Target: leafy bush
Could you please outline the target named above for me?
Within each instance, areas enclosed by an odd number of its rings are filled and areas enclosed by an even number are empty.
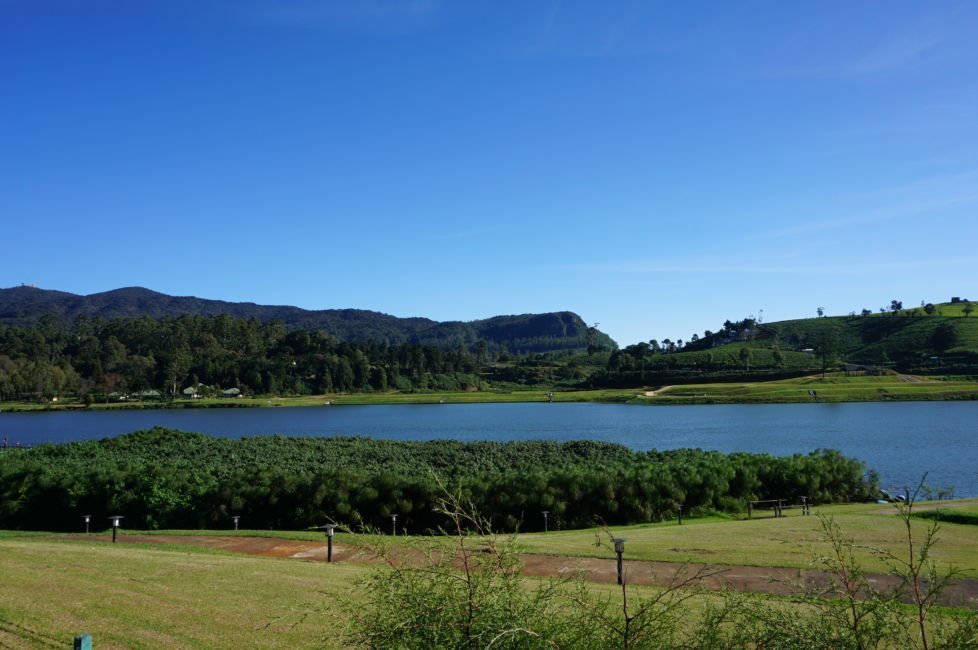
[[[422,553],[373,547],[386,563],[365,579],[366,596],[347,605],[351,618],[346,640],[358,648],[572,648],[801,650],[824,648],[860,650],[891,648],[968,650],[978,648],[978,611],[948,613],[934,608],[939,596],[956,574],[953,569],[940,574],[930,558],[937,534],[936,523],[926,530],[923,539],[915,539],[910,528],[913,501],[899,508],[907,530],[905,553],[879,552],[892,562],[892,574],[899,579],[900,587],[888,593],[880,592],[855,560],[854,543],[830,517],[821,519],[820,551],[812,560],[826,578],[815,585],[796,585],[796,597],[789,603],[753,595],[724,592],[702,599],[706,580],[723,573],[706,567],[694,570],[680,564],[666,586],[636,597],[630,590],[626,573],[617,595],[596,596],[583,575],[545,581],[524,581],[516,540],[494,536],[489,524],[455,494],[440,496],[437,510],[449,518],[451,544],[429,542]],[[900,601],[909,596],[910,608]]]

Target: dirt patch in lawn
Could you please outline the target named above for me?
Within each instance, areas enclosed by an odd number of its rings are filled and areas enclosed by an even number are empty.
[[[779,595],[799,594],[805,588],[824,589],[830,585],[832,576],[822,571],[794,568],[693,564],[682,565],[668,562],[624,561],[623,568],[627,584],[666,586],[701,572],[704,576],[702,584],[709,588]],[[257,556],[325,562],[328,547],[322,542],[304,541],[257,537],[154,535],[124,534],[119,537],[120,544],[166,544],[203,547]],[[534,577],[559,577],[579,573],[588,581],[613,584],[617,582],[617,566],[614,558],[571,557],[536,554],[523,554],[524,574]],[[964,579],[946,589],[940,601],[942,605],[978,608],[978,579]],[[378,560],[354,545],[334,544],[333,561],[369,563]],[[898,588],[899,579],[885,574],[869,574],[868,579],[871,585],[882,591]],[[67,539],[109,541],[111,536],[93,535],[83,538],[75,536]]]

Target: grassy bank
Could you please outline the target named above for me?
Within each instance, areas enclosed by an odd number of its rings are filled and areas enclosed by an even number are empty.
[[[673,386],[649,386],[623,389],[561,390],[542,389],[441,392],[399,392],[332,394],[285,397],[256,396],[233,399],[219,398],[189,400],[181,399],[170,402],[138,401],[84,404],[77,400],[66,399],[48,403],[0,401],[0,412],[21,412],[88,410],[92,411],[173,408],[235,408],[421,404],[513,403],[549,402],[562,403],[578,402],[668,404],[761,403],[808,403],[816,401],[808,391],[815,391],[820,401],[835,402],[978,400],[978,382],[968,378],[944,377],[921,377],[901,375],[847,377],[840,373],[829,373],[824,380],[819,374],[793,379],[757,382],[695,383]]]
[[[176,648],[342,648],[350,605],[357,606],[363,597],[360,581],[374,566],[362,563],[323,563],[215,553],[206,549],[167,550],[149,546],[19,538],[0,540],[0,574],[5,578],[0,593],[0,648],[69,648],[75,635],[87,632],[99,650]],[[590,585],[595,595],[615,597],[614,585]],[[632,596],[643,597],[655,592],[651,587],[631,587]],[[689,611],[694,615],[709,595],[690,603]]]
[[[676,521],[656,524],[613,527],[615,534],[627,539],[627,554],[630,559],[672,562],[692,562],[730,565],[808,568],[820,534],[820,522],[817,516],[802,516],[799,510],[787,510],[784,517],[775,520],[768,514],[751,520],[711,518],[687,520],[680,526]],[[818,507],[812,511],[817,514],[831,515],[856,542],[856,556],[866,570],[882,572],[887,568],[871,548],[885,548],[898,551],[905,540],[905,530],[892,507],[880,504],[852,504]],[[967,577],[978,578],[978,526],[950,523],[950,518],[943,518],[940,543],[934,550],[934,557],[942,563],[959,567]],[[596,530],[563,531],[520,536],[528,552],[584,557],[604,557],[608,554],[607,544],[602,548],[595,545],[596,539],[603,538]],[[944,506],[947,512],[975,512],[978,507],[978,498],[963,501],[917,504],[923,515],[938,505]],[[914,531],[921,534],[928,523],[922,519]]]
[[[886,566],[872,550],[883,548],[898,551],[904,541],[905,530],[893,506],[874,503],[816,506],[812,516],[802,516],[800,509],[785,509],[782,519],[771,518],[769,510],[748,521],[744,515],[685,518],[681,526],[676,520],[660,523],[610,527],[615,534],[627,539],[628,559],[665,562],[688,562],[742,566],[806,568],[810,566],[813,551],[819,543],[821,529],[818,514],[833,517],[856,542],[856,556],[867,570],[885,572]],[[978,578],[978,498],[937,502],[920,502],[915,506],[920,525],[915,524],[915,533],[921,533],[931,518],[939,518],[942,523],[940,542],[933,553],[936,560],[959,567],[965,577]],[[525,552],[561,556],[606,558],[611,554],[604,531],[596,528],[519,534],[517,538]],[[316,531],[170,531],[140,531],[146,535],[228,535],[270,537],[303,541],[323,541],[323,533]],[[370,538],[338,533],[337,543],[355,545]],[[417,539],[408,535],[384,540],[395,545],[411,545]]]
[[[561,391],[549,389],[529,389],[525,390],[498,390],[443,392],[397,392],[332,394],[285,397],[256,396],[233,399],[219,398],[187,400],[181,399],[170,402],[152,401],[135,401],[104,403],[96,403],[86,406],[78,400],[67,399],[49,403],[0,401],[0,411],[9,412],[41,411],[159,409],[164,408],[225,408],[290,407],[361,405],[434,404],[549,402],[551,392],[553,402],[597,402],[620,403],[635,400],[646,389],[610,389]]]
[[[195,648],[254,647],[271,648],[336,647],[335,624],[328,606],[331,599],[347,597],[354,593],[354,579],[366,570],[362,564],[313,565],[303,562],[134,547],[14,538],[0,541],[0,572],[3,576],[3,587],[0,591],[0,646],[18,648],[67,648],[76,634],[90,633],[97,648]]]
[[[349,609],[339,607],[340,602],[358,606],[364,596],[358,581],[378,566],[363,559],[328,564],[230,554],[206,549],[128,543],[115,545],[80,535],[58,538],[0,532],[0,573],[4,578],[0,596],[0,646],[16,648],[68,647],[75,633],[90,633],[98,648],[156,648],[251,647],[284,648],[340,647]],[[628,560],[700,561],[717,564],[808,568],[813,552],[826,550],[818,535],[819,519],[792,511],[782,519],[735,520],[713,517],[662,524],[612,528],[614,533],[626,538],[625,554]],[[868,570],[884,570],[865,546],[899,549],[902,534],[901,523],[890,507],[879,503],[818,507],[817,513],[832,515],[854,541],[858,559]],[[578,557],[596,557],[614,562],[602,531],[584,530],[519,535],[518,542],[530,552]],[[943,566],[954,562],[969,577],[978,577],[978,559],[972,551],[978,542],[978,526],[945,523],[935,555]],[[240,531],[238,536],[266,535],[292,539],[322,539],[321,533],[302,531]],[[947,511],[978,512],[978,499],[918,505],[922,512],[938,504]],[[806,605],[770,596],[767,602],[776,607],[808,611]],[[589,591],[614,598],[615,586],[590,584]],[[690,603],[686,613],[697,616],[708,595]],[[632,586],[630,592],[638,598],[656,593],[653,588]],[[395,545],[412,545],[412,537],[384,538]],[[230,534],[226,531],[191,531],[195,534]],[[159,531],[163,534],[191,534],[186,531]],[[344,534],[342,543],[358,543]]]
[[[714,404],[769,403],[858,402],[881,401],[941,401],[978,399],[978,382],[968,379],[935,377],[925,378],[901,375],[847,377],[841,373],[832,373],[823,378],[819,375],[765,382],[742,382],[695,384],[662,387],[640,398],[644,403],[665,404]]]

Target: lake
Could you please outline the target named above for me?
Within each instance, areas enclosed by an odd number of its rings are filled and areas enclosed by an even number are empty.
[[[399,440],[455,439],[464,441],[541,439],[559,441],[587,439],[618,443],[639,450],[695,447],[725,452],[746,451],[785,455],[829,447],[861,460],[880,473],[882,486],[896,489],[915,484],[926,471],[928,484],[937,487],[954,486],[956,496],[978,496],[978,402],[905,402],[895,403],[656,406],[574,403],[355,406],[18,413],[0,413],[0,437],[6,436],[11,444],[34,445],[46,442],[64,442],[109,437],[157,425],[227,437],[279,434],[293,436],[362,436]]]

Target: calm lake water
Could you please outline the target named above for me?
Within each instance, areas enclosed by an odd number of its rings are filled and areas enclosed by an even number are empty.
[[[930,486],[954,486],[956,496],[978,496],[978,402],[913,402],[905,403],[664,406],[589,404],[511,404],[344,406],[296,408],[156,410],[100,412],[0,413],[0,435],[9,438],[10,444],[30,445],[110,437],[157,425],[229,437],[276,434],[295,436],[366,436],[398,440],[507,440],[541,439],[559,441],[587,439],[619,443],[637,450],[695,447],[725,452],[748,451],[783,455],[829,447],[862,460],[881,474],[883,487],[899,488],[917,482],[926,471]]]

